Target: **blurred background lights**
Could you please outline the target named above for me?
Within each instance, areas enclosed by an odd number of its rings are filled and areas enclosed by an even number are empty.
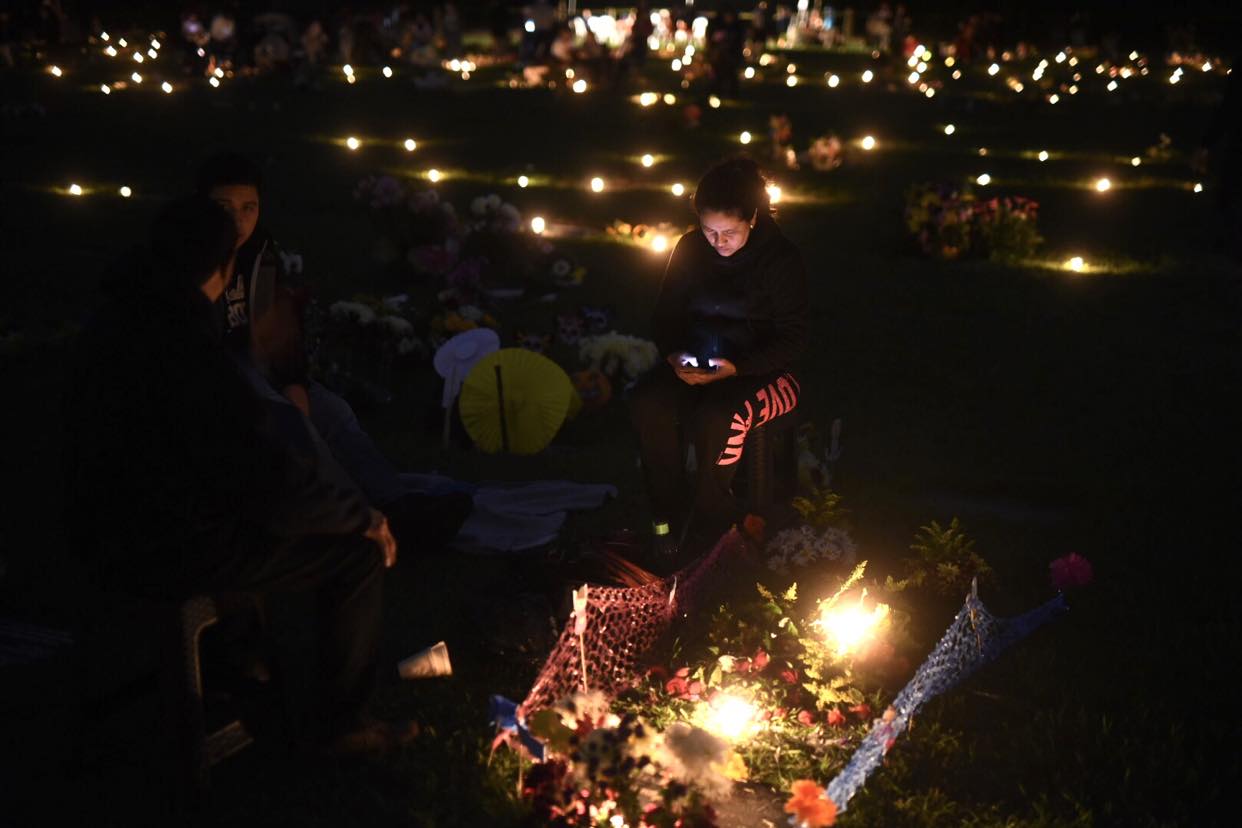
[[[359,139],[353,136],[351,136],[346,139],[346,146],[352,151],[356,151],[362,145]]]
[[[128,186],[121,186],[119,189],[119,193],[121,197],[125,198],[129,198],[132,194],[132,189]]]
[[[520,175],[517,180],[518,186],[521,188],[526,188],[529,184],[529,178],[525,175]]]
[[[81,186],[75,183],[71,183],[68,189],[69,194],[76,196],[80,196],[83,194],[83,190]]]
[[[944,128],[944,133],[946,136],[950,136],[954,134],[956,130],[955,124],[947,124]]]
[[[1105,192],[1111,189],[1112,183],[1107,177],[1102,177],[1097,179],[1094,185],[1096,190],[1099,192]]]
[[[683,196],[685,192],[685,186],[679,182],[673,184],[670,189],[672,194],[677,197]]]
[[[412,152],[416,150],[417,144],[415,140],[411,138],[406,138],[403,143],[404,149],[409,152]]]
[[[861,146],[864,150],[869,151],[873,150],[877,144],[876,140],[873,136],[867,135],[861,140]]]
[[[650,154],[644,154],[641,158],[641,163],[643,167],[649,168],[653,166],[655,158]]]
[[[750,131],[742,131],[739,136],[739,141],[744,145],[750,144],[752,137]]]
[[[981,186],[987,186],[991,181],[991,177],[988,173],[984,173],[979,175],[976,179],[976,183]]]
[[[435,183],[440,181],[442,177],[442,173],[438,169],[432,168],[427,172],[427,177],[431,182]]]
[[[543,217],[539,216],[535,216],[531,220],[530,224],[532,232],[538,235],[542,234],[546,228],[546,223]]]
[[[592,191],[597,193],[602,192],[605,188],[605,180],[598,176],[592,178],[590,182],[590,187]]]

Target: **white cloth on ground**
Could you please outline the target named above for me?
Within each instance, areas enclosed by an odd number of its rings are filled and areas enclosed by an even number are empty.
[[[401,478],[410,491],[431,494],[470,492],[474,498],[474,508],[455,538],[454,545],[486,551],[517,552],[545,545],[557,537],[569,511],[599,508],[607,498],[617,496],[617,487],[607,484],[587,484],[555,480],[518,483],[490,482],[471,484],[438,475],[402,474]]]

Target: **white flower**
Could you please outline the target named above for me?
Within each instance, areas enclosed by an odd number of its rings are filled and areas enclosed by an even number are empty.
[[[330,315],[335,318],[351,320],[363,326],[371,324],[376,319],[376,314],[371,308],[364,304],[356,302],[339,301],[330,306],[329,311]]]
[[[414,330],[412,323],[400,316],[389,315],[385,316],[380,319],[380,325],[384,328],[386,332],[397,338],[402,338],[412,335]]]

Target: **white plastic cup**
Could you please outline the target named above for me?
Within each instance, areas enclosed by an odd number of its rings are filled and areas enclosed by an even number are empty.
[[[398,663],[398,674],[405,679],[427,678],[452,675],[452,669],[447,646],[443,640],[434,645],[403,660]]]

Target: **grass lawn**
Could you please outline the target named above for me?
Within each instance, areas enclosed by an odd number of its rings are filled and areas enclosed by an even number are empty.
[[[919,525],[959,515],[999,577],[984,601],[1005,615],[1048,598],[1047,561],[1075,550],[1093,560],[1097,579],[1065,616],[929,707],[840,825],[1138,825],[1222,823],[1226,781],[1238,771],[1226,675],[1240,627],[1235,589],[1240,272],[1214,252],[1212,193],[1192,194],[1185,160],[1128,166],[1165,131],[1181,151],[1192,149],[1209,120],[1224,78],[1194,77],[1175,89],[1151,76],[1110,95],[1099,84],[1055,106],[1011,94],[978,70],[929,101],[909,91],[900,72],[860,85],[864,56],[798,53],[800,87],[768,79],[686,129],[679,105],[641,108],[621,93],[506,89],[499,69],[436,91],[366,73],[351,87],[331,76],[319,92],[293,92],[286,77],[230,80],[217,90],[186,82],[169,96],[150,85],[102,96],[97,85],[117,70],[83,64],[62,78],[11,71],[0,76],[4,102],[43,104],[47,115],[5,118],[0,143],[4,289],[0,333],[21,333],[21,343],[0,355],[4,397],[0,615],[68,629],[86,591],[61,532],[58,404],[65,328],[87,315],[102,266],[141,238],[160,200],[188,190],[195,163],[216,148],[240,148],[262,161],[268,180],[263,216],[286,246],[301,251],[320,299],[409,291],[430,304],[432,290],[381,270],[370,257],[376,235],[350,193],[359,177],[382,171],[412,175],[434,166],[449,173],[438,189],[462,209],[474,195],[497,191],[524,211],[593,230],[563,244],[589,269],[584,285],[550,305],[531,301],[501,310],[505,337],[522,328],[552,332],[555,312],[582,303],[615,305],[618,330],[645,335],[663,259],[602,237],[612,220],[689,224],[694,218],[667,190],[735,149],[741,129],[765,137],[769,114],[789,113],[800,148],[830,129],[847,141],[874,134],[876,151],[853,150],[838,172],[777,172],[786,196],[778,221],[804,252],[812,282],[813,343],[805,364],[804,403],[819,426],[843,418],[845,451],[835,481],[853,514],[861,555],[883,565],[900,557]],[[388,578],[383,665],[445,638],[457,670],[452,680],[382,684],[378,707],[428,722],[428,737],[400,757],[339,766],[286,755],[280,744],[260,744],[216,770],[213,797],[195,825],[509,825],[521,820],[511,755],[488,766],[487,695],[522,697],[566,613],[565,590],[585,577],[573,555],[584,540],[645,521],[634,444],[620,403],[570,424],[547,452],[527,459],[439,448],[438,382],[428,365],[401,378],[392,404],[360,415],[401,466],[479,480],[559,477],[615,483],[623,494],[599,512],[572,517],[557,555],[421,558],[411,549]],[[1,707],[5,715],[48,724],[32,738],[67,746],[18,763],[37,780],[39,814],[80,807],[95,824],[143,824],[159,811],[140,734],[154,725],[141,705],[102,733],[82,728],[65,704],[63,717],[29,713],[39,705]],[[1080,254],[1106,271],[1079,275],[1051,267],[936,262],[917,256],[904,236],[903,194],[918,181],[964,181],[986,171],[995,191],[1036,198],[1048,262]],[[652,63],[641,89],[682,93],[665,63]],[[523,191],[505,182],[528,168],[549,182]],[[79,199],[55,192],[72,181],[99,190]],[[646,151],[667,157],[649,171],[630,159]],[[933,641],[949,618],[917,618]],[[595,174],[613,185],[597,196],[584,185]],[[1102,174],[1117,185],[1104,195],[1089,187]],[[364,141],[356,153],[336,143],[351,134]],[[828,69],[844,79],[834,91],[821,82]],[[1019,153],[1052,150],[1044,165]],[[414,154],[397,146],[408,135],[420,143]]]

